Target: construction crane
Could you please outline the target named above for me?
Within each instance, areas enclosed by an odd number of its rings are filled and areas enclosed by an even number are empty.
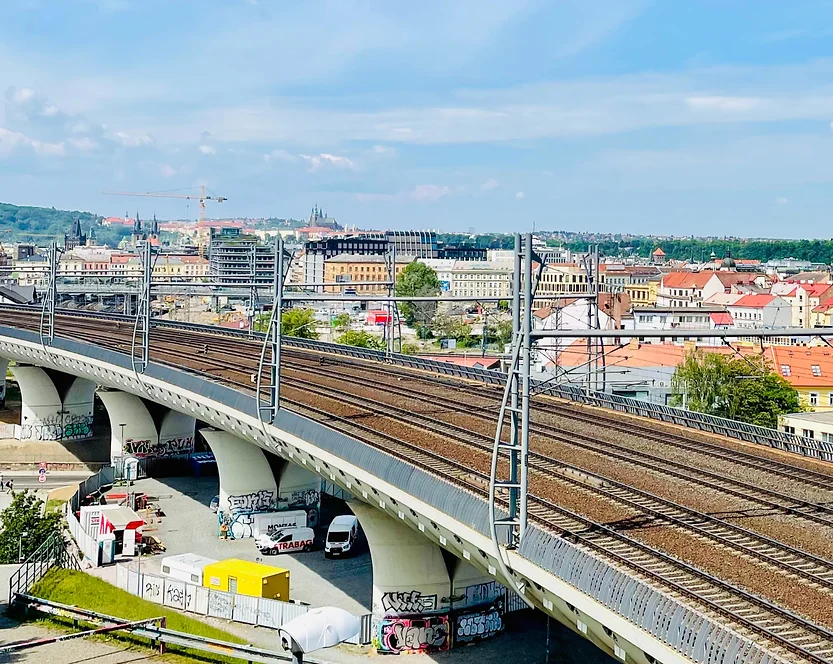
[[[206,194],[206,187],[202,184],[199,194],[184,194],[145,192],[122,192],[104,191],[103,194],[110,195],[133,196],[154,197],[173,198],[191,200],[199,200],[200,210],[200,221],[205,221],[205,202],[210,200],[220,203],[228,199],[225,197]]]

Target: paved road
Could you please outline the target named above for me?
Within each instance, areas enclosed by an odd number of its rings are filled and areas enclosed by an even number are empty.
[[[47,471],[47,481],[44,483],[39,483],[37,470],[30,471],[8,471],[0,472],[4,482],[9,479],[14,480],[14,490],[31,489],[51,489],[81,482],[92,474],[91,472],[59,471]]]

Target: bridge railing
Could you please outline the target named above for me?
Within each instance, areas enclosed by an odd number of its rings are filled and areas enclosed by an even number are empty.
[[[715,416],[597,391],[588,391],[576,386],[534,380],[535,391],[579,403],[623,412],[694,429],[828,461],[833,461],[833,443]],[[506,373],[475,367],[465,367],[422,357],[348,346],[335,343],[289,337],[283,337],[284,345],[425,370],[440,374],[465,378],[489,384],[504,384],[506,379]],[[262,334],[209,325],[162,320],[153,320],[154,326],[184,329],[240,338],[262,338]],[[67,310],[60,313],[112,320],[116,319],[133,320],[131,316]],[[19,310],[40,311],[40,307],[33,305],[16,305],[7,308]]]

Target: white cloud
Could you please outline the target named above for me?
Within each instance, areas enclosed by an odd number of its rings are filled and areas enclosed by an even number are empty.
[[[409,198],[413,200],[424,201],[435,201],[447,195],[451,194],[451,189],[447,186],[441,186],[430,184],[416,186],[408,195]]]
[[[70,146],[81,152],[90,152],[95,150],[100,146],[97,142],[88,136],[84,136],[80,137],[71,137],[66,140]]]
[[[499,188],[500,184],[496,179],[491,178],[487,180],[480,185],[480,190],[485,192]]]
[[[204,155],[212,155],[216,154],[216,150],[213,146],[207,145],[200,145],[198,151]]]
[[[783,197],[780,197],[775,200],[776,204],[781,205],[787,205],[788,203],[789,202],[787,198]]]
[[[321,153],[318,155],[309,155],[301,154],[300,157],[309,163],[308,172],[313,173],[325,167],[330,166],[338,168],[356,169],[356,164],[346,156],[334,155],[327,153]]]
[[[159,165],[159,171],[162,176],[166,178],[172,177],[177,174],[177,170],[173,168],[170,164],[164,163]]]
[[[765,100],[759,98],[747,97],[713,96],[698,96],[685,98],[685,103],[691,110],[696,111],[740,112],[753,110],[764,104]]]
[[[397,150],[393,147],[381,145],[375,145],[371,148],[371,152],[375,155],[385,157],[389,157],[397,155]]]
[[[116,141],[124,147],[133,148],[152,145],[154,142],[154,138],[148,134],[132,134],[125,132],[116,132],[114,136]]]
[[[433,202],[452,194],[452,188],[445,186],[430,184],[422,184],[408,190],[402,190],[394,194],[384,193],[354,193],[353,198],[358,201],[363,202],[394,201],[404,201],[408,200]]]
[[[297,157],[293,155],[285,150],[281,149],[276,149],[271,152],[264,155],[264,161],[269,162],[274,160],[287,162],[290,163],[297,161]]]
[[[521,191],[517,191],[515,195],[516,200],[522,200],[526,197],[525,192]]]
[[[12,131],[6,128],[0,127],[0,157],[9,156],[14,153],[19,149],[30,149],[38,154],[46,156],[66,156],[65,143],[57,143],[43,142],[29,137],[21,133]]]

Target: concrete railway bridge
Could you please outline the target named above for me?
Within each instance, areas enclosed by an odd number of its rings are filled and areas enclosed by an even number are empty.
[[[234,518],[295,501],[320,487],[320,477],[349,493],[370,545],[373,567],[372,607],[381,647],[395,652],[447,647],[453,632],[463,641],[498,626],[501,608],[495,605],[496,582],[520,590],[527,601],[620,660],[641,663],[765,664],[833,661],[833,470],[825,460],[831,451],[813,442],[691,416],[596,395],[593,403],[617,407],[620,411],[580,405],[549,396],[536,396],[531,429],[529,527],[519,547],[502,553],[509,570],[505,577],[489,533],[488,468],[497,404],[499,375],[456,368],[404,357],[375,362],[371,352],[287,339],[282,366],[282,405],[274,424],[261,421],[253,386],[261,342],[201,326],[155,322],[151,332],[150,364],[138,373],[131,359],[132,318],[58,313],[51,343],[41,343],[39,310],[0,306],[0,376],[10,359],[22,393],[21,438],[82,439],[91,435],[95,393],[110,415],[113,456],[174,453],[190,446],[197,421],[218,462],[222,511]]]

